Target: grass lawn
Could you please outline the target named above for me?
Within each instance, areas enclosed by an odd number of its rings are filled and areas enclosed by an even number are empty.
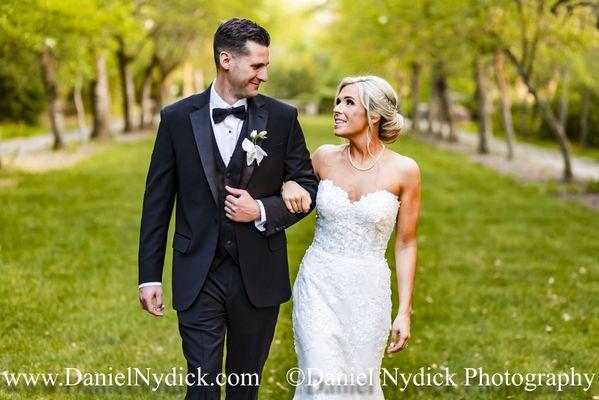
[[[384,359],[384,367],[416,374],[421,367],[456,372],[457,387],[409,387],[403,393],[388,381],[386,398],[555,398],[555,388],[540,388],[527,393],[523,386],[463,387],[464,367],[481,368],[488,372],[559,372],[574,367],[577,372],[597,373],[599,365],[598,299],[599,279],[599,213],[557,198],[543,185],[522,185],[512,179],[468,162],[465,157],[434,149],[405,137],[391,147],[417,160],[422,170],[423,208],[418,238],[419,256],[410,349]],[[175,312],[170,308],[170,244],[164,281],[168,308],[164,319],[155,319],[141,311],[137,298],[137,242],[143,189],[153,138],[142,142],[117,144],[70,169],[39,174],[0,172],[0,304],[1,314],[0,372],[60,372],[69,367],[91,372],[126,371],[126,367],[150,368],[159,373],[184,366]],[[0,380],[1,399],[105,399],[182,399],[183,388],[161,388],[155,393],[146,388],[98,388],[10,389]],[[296,365],[291,324],[291,302],[282,306],[276,335],[264,373],[261,399],[290,399],[294,389],[286,383],[285,372]],[[294,275],[313,234],[314,215],[288,230],[290,264]],[[338,142],[331,133],[330,118],[304,118],[303,127],[311,150],[323,143]],[[559,398],[576,399],[599,395],[599,376],[589,392],[566,387]]]

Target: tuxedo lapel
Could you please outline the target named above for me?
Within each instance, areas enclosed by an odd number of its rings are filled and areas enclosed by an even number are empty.
[[[217,188],[214,152],[214,147],[212,144],[212,126],[210,118],[210,111],[209,100],[210,88],[199,96],[197,103],[193,106],[197,109],[190,114],[190,119],[197,148],[199,153],[203,168],[206,177],[213,197],[216,205],[218,204],[218,193]]]
[[[248,126],[246,132],[246,136],[248,139],[253,130],[260,132],[266,129],[268,118],[268,111],[263,107],[264,103],[263,99],[259,95],[248,99]],[[253,173],[256,165],[255,161],[249,166],[248,166],[244,155],[242,175],[240,187],[245,190]]]

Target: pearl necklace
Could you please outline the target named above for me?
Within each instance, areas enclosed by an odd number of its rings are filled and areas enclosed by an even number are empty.
[[[349,147],[350,147],[349,143],[348,142],[347,149],[348,158],[349,160],[351,165],[356,169],[360,171],[367,171],[373,168],[375,164],[379,161],[385,149],[385,147],[383,143],[382,145],[382,149],[378,156],[377,157],[371,165],[365,168],[358,167],[353,161],[351,157],[351,155]]]

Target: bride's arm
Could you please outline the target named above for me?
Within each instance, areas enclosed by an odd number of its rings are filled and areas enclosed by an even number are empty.
[[[306,191],[303,187],[293,180],[284,182],[282,186],[281,191],[281,195],[289,211],[293,213],[302,212],[307,212],[310,208],[312,200],[308,191]],[[321,150],[322,146],[316,150],[312,156],[312,165],[316,176],[318,177],[318,170],[322,151]]]
[[[300,185],[296,182],[291,180],[284,183],[281,189],[281,195],[283,199],[288,210],[293,213],[302,212],[307,212],[310,208],[311,202],[311,198],[309,193]]]
[[[395,256],[399,301],[399,308],[398,313],[393,323],[391,342],[388,351],[390,353],[402,350],[407,344],[410,334],[410,316],[412,308],[412,297],[415,277],[417,257],[417,247],[416,234],[418,221],[420,214],[420,172],[417,164],[409,158],[402,168],[405,172],[402,174],[402,187],[400,195],[401,202],[397,220],[397,230],[395,244]]]

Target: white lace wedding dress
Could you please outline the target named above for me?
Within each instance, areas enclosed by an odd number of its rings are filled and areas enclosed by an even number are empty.
[[[389,191],[381,190],[363,195],[358,201],[351,201],[347,192],[329,179],[322,179],[319,184],[316,205],[316,228],[314,238],[303,259],[293,289],[293,318],[295,347],[304,383],[298,382],[294,399],[384,399],[379,378],[380,368],[391,326],[391,272],[385,257],[385,251],[395,223],[400,204],[397,197]]]

